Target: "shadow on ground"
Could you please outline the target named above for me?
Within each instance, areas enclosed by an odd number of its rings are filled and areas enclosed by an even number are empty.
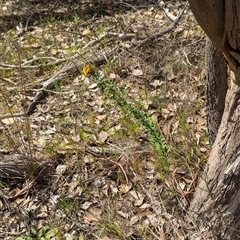
[[[86,21],[95,17],[101,17],[105,15],[109,15],[111,16],[117,13],[123,13],[127,11],[135,10],[144,7],[148,6],[161,7],[154,1],[149,1],[143,0],[135,1],[131,0],[123,2],[117,2],[113,3],[109,0],[97,1],[91,1],[85,0],[81,1],[75,0],[57,1],[59,0],[28,1],[24,0],[20,1],[16,0],[15,2],[14,0],[6,5],[8,7],[4,11],[2,10],[4,6],[0,10],[0,32],[5,32],[22,24],[23,27],[35,26],[43,22],[54,20],[71,20],[75,17],[78,16],[85,21]]]

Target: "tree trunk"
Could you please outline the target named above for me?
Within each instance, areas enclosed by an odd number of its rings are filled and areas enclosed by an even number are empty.
[[[214,49],[206,56],[207,64],[207,77],[208,81],[207,85],[208,105],[209,114],[214,114],[208,117],[211,142],[215,141],[204,172],[201,177],[190,207],[190,214],[193,220],[197,223],[199,228],[203,231],[201,235],[204,239],[234,239],[240,239],[240,171],[240,76],[239,71],[240,67],[240,4],[239,0],[189,0],[190,5],[197,20],[200,25],[212,41],[224,54],[228,62],[230,69],[234,72],[235,78],[234,83],[231,82],[225,99],[226,83],[223,76],[223,81],[218,78],[217,72],[222,73],[222,65],[214,53]],[[225,113],[222,114],[223,108]],[[214,81],[212,77],[216,77]],[[224,76],[226,72],[224,69]],[[220,119],[221,123],[219,127]],[[214,140],[216,134],[216,139]]]
[[[206,77],[206,100],[207,120],[208,134],[210,146],[212,146],[215,140],[217,133],[218,129],[220,125],[225,105],[225,100],[228,87],[227,82],[228,78],[227,69],[227,64],[225,59],[221,51],[213,44],[209,38],[207,38],[206,43],[205,63]]]
[[[205,226],[216,239],[240,239],[240,217],[239,219],[240,207],[240,144],[240,94],[239,87],[236,85],[228,90],[225,109],[215,142],[212,148],[211,154],[208,160],[204,173],[203,173],[191,204],[190,210],[195,220],[196,218],[200,226]]]

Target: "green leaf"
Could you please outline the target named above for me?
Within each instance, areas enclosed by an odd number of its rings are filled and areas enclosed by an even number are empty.
[[[32,240],[32,238],[24,234],[22,235],[21,236],[16,238],[15,240]]]
[[[30,227],[30,234],[34,236],[37,236],[39,234],[37,232],[34,228]]]
[[[45,240],[46,232],[51,228],[47,226],[45,226],[43,227],[39,230],[37,237],[38,235],[38,238]]]
[[[88,138],[86,134],[85,130],[81,129],[79,129],[79,138],[85,143],[89,142],[88,141]]]
[[[48,231],[47,232],[45,236],[46,239],[48,240],[52,237],[57,235],[58,233],[58,228],[53,228]]]

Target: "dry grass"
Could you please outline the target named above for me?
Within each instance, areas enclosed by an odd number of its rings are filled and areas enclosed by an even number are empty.
[[[156,40],[152,39],[146,43],[139,42],[168,27],[172,22],[166,15],[161,6],[143,1],[129,1],[125,4],[115,3],[111,5],[106,2],[85,2],[81,4],[52,1],[43,5],[39,3],[32,4],[22,1],[17,5],[11,5],[9,0],[0,10],[2,30],[0,49],[1,126],[0,139],[2,159],[2,171],[13,170],[8,177],[1,175],[0,214],[0,235],[2,239],[41,239],[89,239],[174,239],[185,239],[187,226],[185,216],[200,172],[208,155],[204,106],[204,69],[203,56],[204,42],[203,33],[196,24],[188,8],[176,27]],[[57,81],[36,106],[33,113],[28,116],[2,118],[7,114],[14,114],[26,111],[44,82],[56,72],[72,61],[72,56],[77,56],[93,69],[83,74],[82,69]],[[118,49],[101,64],[89,64],[91,57],[105,54],[117,45]],[[175,14],[187,4],[185,2],[165,1],[170,12]],[[125,39],[114,36],[99,37],[108,32],[129,34]],[[156,151],[159,142],[169,148],[166,152]],[[16,166],[21,164],[25,166],[20,175]]]

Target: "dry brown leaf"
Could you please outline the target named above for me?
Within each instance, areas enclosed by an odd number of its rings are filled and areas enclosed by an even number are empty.
[[[88,211],[89,211],[89,213],[93,215],[97,218],[100,219],[102,212],[103,211],[99,208],[95,207],[91,207]]]
[[[93,157],[89,156],[90,155],[85,155],[83,159],[84,163],[93,163],[94,161]]]
[[[99,218],[87,212],[85,212],[83,218],[85,223],[90,224],[92,221],[97,222],[100,220]]]
[[[175,103],[169,103],[167,107],[171,112],[176,112],[177,110],[177,104]]]
[[[141,212],[138,214],[139,219],[140,218],[144,218],[142,217],[148,216],[152,214],[152,212],[148,210]]]
[[[37,222],[36,229],[40,230],[38,229],[41,229],[44,225],[45,227],[45,223],[46,224],[44,220],[41,219]]]
[[[24,207],[25,206],[26,207],[28,203],[29,205],[30,200],[30,196],[28,195],[26,198],[25,196],[22,202],[22,206]]]
[[[2,119],[1,122],[3,122],[5,124],[9,125],[14,123],[17,121],[13,118],[5,118],[7,119]]]
[[[129,214],[127,213],[125,213],[121,211],[117,211],[117,214],[126,219],[130,218],[129,217]]]
[[[105,240],[112,240],[110,238],[105,235],[106,236],[104,236],[100,239]]]
[[[152,204],[145,203],[141,205],[140,208],[141,209],[146,209],[150,207],[151,205]]]
[[[91,32],[90,29],[86,28],[88,29],[84,29],[82,32],[82,35],[87,35]]]
[[[130,220],[130,224],[131,226],[138,222],[139,221],[139,217],[135,215],[136,216],[133,216]]]
[[[161,230],[160,233],[160,240],[167,240],[165,234],[163,230]]]
[[[40,218],[43,218],[48,217],[48,213],[49,215],[48,210],[48,209],[46,205],[42,205],[38,208],[36,216]]]
[[[143,14],[147,16],[150,16],[154,13],[151,11],[144,11]]]
[[[98,135],[98,140],[100,143],[104,143],[108,138],[109,134],[107,132],[103,131],[101,131]]]
[[[78,186],[79,182],[77,181],[72,181],[68,184],[69,190],[70,193],[72,191]]]
[[[130,192],[128,191],[132,189],[132,184],[131,183],[129,184],[121,184],[119,188],[122,193],[125,193]]]
[[[161,14],[156,14],[155,18],[159,20],[165,19],[164,18],[165,16],[164,15],[160,13]]]
[[[102,192],[107,198],[108,196],[109,184],[105,184],[102,188]]]
[[[132,72],[133,75],[136,76],[142,76],[143,74],[143,70],[141,69],[134,69]]]
[[[80,208],[84,210],[87,210],[93,203],[94,202],[87,201],[86,202],[80,205]]]
[[[20,203],[22,206],[25,198],[17,198],[14,203],[17,205],[15,206],[20,206]]]
[[[156,164],[155,163],[151,161],[147,161],[146,163],[147,167],[151,170],[154,170],[156,168]]]
[[[195,136],[197,141],[197,145],[199,145],[200,141],[200,139],[201,135],[197,132],[196,131]]]
[[[144,200],[144,197],[140,197],[139,199],[134,202],[134,206],[141,206]]]
[[[143,195],[139,192],[135,190],[132,190],[128,193],[130,193],[132,197],[136,200],[139,200],[142,196]]]
[[[162,108],[161,111],[161,115],[166,119],[170,117],[171,116],[172,116],[171,110],[170,112],[169,109],[166,108]]]
[[[172,131],[177,131],[177,130],[179,127],[179,120],[177,120],[172,126]]]
[[[30,183],[26,182],[26,184],[22,189],[18,188],[18,187],[13,190],[9,193],[9,199],[15,198],[24,194],[28,192],[32,185],[33,185],[34,181],[28,182]]]
[[[96,84],[98,83],[95,83],[91,84],[88,88],[91,90],[96,89],[98,85]]]
[[[97,115],[96,118],[97,119],[101,121],[105,119],[107,116],[108,115],[105,114],[101,115]]]

